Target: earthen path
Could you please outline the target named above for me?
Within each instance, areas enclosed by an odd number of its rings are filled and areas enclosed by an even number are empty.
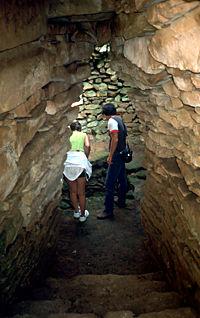
[[[87,199],[90,215],[87,221],[83,224],[73,219],[73,214],[70,210],[61,212],[63,221],[62,223],[56,256],[54,260],[53,276],[70,276],[80,274],[106,274],[110,273],[119,274],[137,274],[150,272],[157,270],[149,254],[148,249],[145,245],[145,237],[140,220],[140,216],[138,202],[128,202],[128,207],[124,209],[115,208],[115,220],[97,220],[96,215],[98,210],[103,209],[103,196],[97,194],[92,197]]]

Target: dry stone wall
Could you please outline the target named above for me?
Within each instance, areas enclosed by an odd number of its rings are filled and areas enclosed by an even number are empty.
[[[69,125],[77,116],[79,107],[72,107],[74,102],[78,101],[82,90],[82,82],[89,77],[90,69],[88,61],[94,49],[93,41],[97,41],[92,32],[100,34],[100,45],[105,40],[101,29],[104,28],[106,41],[109,41],[109,22],[105,27],[101,25],[107,10],[110,19],[110,9],[99,2],[97,8],[94,0],[90,5],[91,11],[98,14],[104,8],[104,14],[96,29],[96,24],[92,27],[89,22],[84,25],[84,32],[77,30],[77,24],[66,25],[55,23],[51,20],[47,24],[47,18],[51,19],[54,8],[54,4],[59,6],[58,1],[38,1],[34,2],[26,0],[14,1],[1,1],[0,8],[1,16],[0,28],[2,36],[0,47],[0,161],[0,285],[1,294],[0,301],[9,302],[18,287],[26,286],[29,282],[39,264],[43,263],[46,257],[50,257],[55,244],[59,221],[59,215],[56,210],[60,196],[62,185],[61,179],[66,150],[68,146]],[[68,12],[74,8],[68,3]]]
[[[140,143],[139,120],[135,112],[134,105],[131,104],[127,94],[131,87],[125,83],[125,82],[117,77],[116,72],[111,69],[109,56],[110,50],[110,44],[106,44],[101,47],[96,47],[90,59],[91,74],[87,80],[83,82],[83,92],[79,106],[79,113],[77,119],[82,125],[84,131],[91,135],[91,139],[93,142],[104,141],[108,142],[107,126],[107,122],[103,120],[101,113],[102,105],[106,103],[113,103],[117,109],[117,113],[121,115],[127,127],[129,141],[132,144],[136,144]]]
[[[152,1],[136,0],[132,1],[119,2],[117,14],[115,21],[115,37],[112,42],[113,60],[112,66],[120,75],[130,83],[132,90],[129,94],[132,104],[134,104],[141,123],[141,129],[145,144],[146,162],[148,174],[142,206],[142,220],[151,242],[152,248],[164,263],[169,277],[174,284],[197,295],[200,285],[200,184],[199,180],[200,162],[199,144],[200,130],[199,109],[200,87],[199,83],[200,73],[199,55],[200,25],[199,21],[200,7],[199,1],[184,1],[180,0]]]
[[[199,179],[200,157],[199,149],[200,123],[200,66],[199,62],[200,6],[199,1],[168,0],[114,0],[106,1],[102,0],[80,1],[39,0],[34,2],[27,0],[7,0],[0,3],[0,28],[2,36],[0,47],[0,184],[0,278],[1,300],[9,301],[18,286],[26,285],[41,260],[41,256],[49,254],[54,244],[59,217],[55,210],[61,189],[62,167],[67,146],[68,124],[77,117],[78,108],[70,105],[78,100],[82,90],[82,83],[90,77],[89,59],[96,46],[101,46],[111,40],[112,62],[111,66],[117,73],[120,79],[132,88],[128,93],[133,109],[136,109],[141,124],[140,128],[146,149],[146,166],[148,170],[145,195],[142,205],[142,219],[154,251],[163,262],[172,281],[197,295],[200,285],[200,194]]]

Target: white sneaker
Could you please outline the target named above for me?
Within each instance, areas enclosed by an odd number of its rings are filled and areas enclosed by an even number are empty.
[[[80,222],[85,222],[87,218],[89,215],[89,211],[87,210],[86,209],[84,215],[81,215],[79,219]]]
[[[73,215],[75,219],[79,219],[81,214],[80,215],[80,211],[74,211],[74,215]]]

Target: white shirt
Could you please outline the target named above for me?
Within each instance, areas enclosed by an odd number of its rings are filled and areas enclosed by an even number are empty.
[[[108,128],[109,132],[119,132],[118,123],[115,119],[111,117],[110,119],[109,117],[108,124]]]

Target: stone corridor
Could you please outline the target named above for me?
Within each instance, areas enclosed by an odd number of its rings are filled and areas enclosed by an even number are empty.
[[[100,118],[102,103],[113,98],[116,106],[128,127],[130,144],[136,152],[142,150],[144,158],[142,165],[147,171],[142,200],[139,205],[145,237],[133,227],[139,222],[134,204],[139,190],[135,191],[128,211],[118,211],[116,222],[104,228],[107,236],[110,228],[117,232],[115,239],[128,251],[131,245],[135,253],[126,256],[115,245],[113,257],[108,266],[109,270],[100,274],[107,274],[111,267],[117,271],[119,260],[123,261],[123,275],[146,275],[143,280],[159,281],[157,293],[169,291],[158,274],[152,274],[154,267],[146,268],[149,250],[156,261],[162,267],[170,292],[178,292],[174,298],[177,308],[191,306],[200,309],[200,154],[199,150],[200,128],[200,1],[192,0],[2,0],[0,7],[0,168],[0,306],[12,303],[19,290],[25,290],[46,271],[59,246],[62,255],[52,273],[59,282],[53,281],[39,299],[52,308],[56,307],[57,301],[64,312],[79,311],[75,296],[71,300],[66,290],[62,291],[63,279],[67,281],[73,295],[77,294],[73,287],[77,279],[86,289],[90,289],[83,278],[56,277],[56,270],[78,274],[82,266],[76,262],[76,253],[70,254],[70,246],[62,248],[62,231],[69,231],[68,235],[76,235],[72,242],[83,243],[83,251],[88,247],[87,257],[99,260],[98,264],[92,267],[100,270],[101,259],[89,253],[95,244],[90,228],[94,228],[97,236],[103,242],[101,235],[103,224],[96,224],[93,213],[86,227],[81,228],[71,223],[70,216],[63,212],[58,212],[62,190],[62,175],[70,131],[69,126],[78,116],[92,140],[94,154],[100,149],[104,150],[102,135],[106,136],[106,129]],[[137,315],[142,315],[155,309],[161,309],[155,301],[155,307],[142,310],[138,304],[120,307],[106,306],[102,298],[102,308],[106,307],[104,312],[94,311],[89,304],[86,310],[105,317],[105,311],[127,309]],[[105,45],[109,46],[107,61],[101,61],[98,49]],[[175,317],[191,316],[189,308],[174,313]],[[97,283],[103,287],[96,293],[108,296],[113,290]],[[98,270],[91,274],[91,266],[86,264],[84,275],[99,274]],[[137,233],[139,242],[133,234],[128,244],[125,233],[130,236],[131,221],[133,233]],[[126,218],[121,217],[128,212],[130,223],[125,226]],[[139,170],[133,177],[139,186]],[[101,256],[109,253],[103,247],[99,251]],[[148,305],[149,299],[139,297],[141,302]],[[103,188],[101,177],[95,189]],[[124,234],[117,230],[121,223],[124,227]],[[143,238],[148,241],[148,247],[142,247]],[[80,106],[80,95],[86,104]],[[141,297],[147,295],[142,286]],[[77,292],[82,297],[85,291],[81,290]],[[136,259],[138,249],[142,256]],[[132,303],[131,294],[126,297]],[[171,317],[171,313],[166,312],[166,317]],[[81,261],[84,265],[84,257],[80,256]],[[142,279],[134,276],[133,281]],[[130,175],[137,172],[130,169]],[[91,201],[91,211],[95,210]],[[67,219],[72,227],[67,227]],[[91,238],[90,244],[84,243]],[[119,285],[111,279],[112,284]],[[73,251],[81,251],[74,247]],[[121,304],[117,298],[115,303]]]
[[[135,153],[134,161],[127,165],[127,174],[132,183],[132,187],[127,194],[127,207],[122,209],[115,206],[115,220],[96,220],[96,213],[102,209],[104,197],[103,186],[96,191],[90,191],[94,186],[92,181],[88,183],[87,200],[87,208],[91,213],[86,223],[80,223],[73,218],[73,211],[69,204],[68,188],[66,184],[64,188],[60,206],[57,211],[61,216],[61,224],[56,251],[49,263],[43,278],[41,282],[37,282],[33,287],[22,291],[13,305],[8,307],[7,313],[2,314],[2,318],[115,318],[198,318],[197,313],[191,308],[187,299],[171,289],[167,282],[164,274],[158,264],[153,260],[141,222],[140,209],[140,201],[143,195],[142,191],[145,180],[145,174],[141,166],[142,153]],[[97,182],[97,176],[102,174],[103,169],[105,173],[105,167],[101,167],[100,163],[93,163],[94,177]],[[105,163],[105,159],[100,160]]]

